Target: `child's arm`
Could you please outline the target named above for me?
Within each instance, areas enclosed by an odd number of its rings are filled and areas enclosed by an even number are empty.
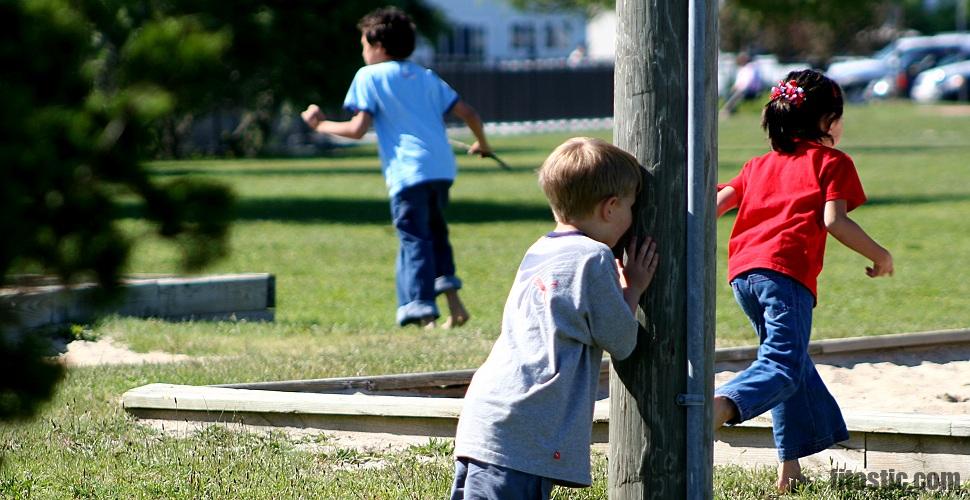
[[[487,140],[485,134],[482,122],[478,114],[475,109],[463,101],[459,100],[452,108],[452,113],[463,121],[468,127],[476,138],[476,142],[469,148],[468,153],[473,154],[485,155],[492,152]]]
[[[867,258],[873,262],[873,266],[865,268],[869,277],[889,276],[893,275],[893,260],[890,252],[877,243],[856,223],[848,217],[846,209],[846,200],[839,199],[826,201],[824,209],[824,223],[827,231],[847,247]]]
[[[639,303],[639,299],[649,286],[654,276],[658,264],[659,256],[656,252],[656,243],[648,236],[638,248],[632,238],[626,250],[627,260],[625,265],[618,260],[616,261],[620,277],[620,282],[624,298],[635,316]]]
[[[736,190],[730,186],[726,186],[718,191],[716,197],[717,216],[719,217],[730,210],[737,207],[738,203]]]
[[[317,105],[311,103],[305,111],[301,113],[301,117],[308,126],[317,132],[335,135],[353,139],[359,139],[363,137],[372,124],[372,118],[370,114],[364,111],[359,111],[351,120],[342,122],[326,120],[325,116]]]

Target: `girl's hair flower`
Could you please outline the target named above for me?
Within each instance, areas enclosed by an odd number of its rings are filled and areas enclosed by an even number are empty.
[[[778,99],[784,99],[790,102],[796,108],[800,106],[805,100],[805,93],[803,88],[799,86],[795,80],[786,81],[779,81],[778,85],[771,88],[770,100],[774,101]]]

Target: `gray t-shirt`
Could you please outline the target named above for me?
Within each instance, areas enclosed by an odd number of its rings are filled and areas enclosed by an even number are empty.
[[[623,298],[613,254],[607,246],[578,233],[561,233],[541,238],[528,250],[520,266],[505,306],[501,333],[487,359],[474,376],[467,392],[456,435],[455,455],[505,467],[575,485],[591,485],[590,450],[592,419],[603,349],[617,359],[627,358],[634,348],[637,336],[637,321]]]

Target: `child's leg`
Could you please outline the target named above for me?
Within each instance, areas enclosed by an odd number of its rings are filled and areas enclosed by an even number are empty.
[[[461,281],[455,274],[455,266],[452,248],[449,241],[447,224],[444,217],[444,210],[448,203],[449,190],[451,183],[447,181],[437,181],[429,183],[434,191],[432,202],[430,207],[429,222],[432,234],[435,269],[435,294],[445,293],[449,309],[449,318],[443,323],[445,328],[460,326],[467,322],[470,316],[459,297],[458,291],[461,287]]]
[[[396,267],[397,292],[399,305],[397,313],[397,321],[401,326],[413,323],[421,325],[432,325],[439,313],[435,303],[433,241],[430,224],[429,202],[433,193],[427,184],[420,184],[405,189],[393,196],[391,202],[393,222],[398,234],[400,245]]]
[[[736,407],[736,415],[728,423],[736,423],[750,419],[771,409],[794,394],[802,380],[811,325],[811,316],[814,299],[809,291],[793,280],[772,271],[756,270],[735,279],[732,283],[736,298],[755,328],[761,342],[756,360],[747,368],[726,384],[716,390],[714,395],[729,399]]]
[[[549,500],[553,486],[550,479],[498,466],[461,457],[456,460],[456,473],[450,496],[451,500],[486,500],[491,499],[514,500]]]
[[[736,418],[730,421],[744,421],[771,408],[775,441],[782,464],[779,468],[778,488],[788,487],[792,480],[801,480],[798,458],[816,453],[848,437],[838,406],[825,387],[807,352],[814,298],[809,291],[793,280],[777,273],[759,270],[740,277],[732,283],[737,300],[751,320],[762,341],[757,359],[750,367],[716,391],[717,395],[726,397],[736,405]]]
[[[795,393],[772,409],[773,430],[774,438],[780,461],[785,463],[820,452],[837,442],[849,439],[845,422],[837,403],[825,386],[811,359],[806,359],[802,381]]]

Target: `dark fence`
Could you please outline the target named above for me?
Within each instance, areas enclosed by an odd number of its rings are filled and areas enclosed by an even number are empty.
[[[493,122],[609,117],[613,115],[613,64],[586,65],[571,67],[565,65],[545,66],[538,64],[522,64],[517,66],[469,65],[440,65],[433,69],[460,94],[463,100],[477,109],[483,120]]]
[[[492,65],[474,64],[441,64],[434,66],[435,71],[457,91],[463,99],[475,108],[485,122],[511,122],[612,117],[613,113],[613,64],[584,64],[572,67],[561,61],[527,61]],[[308,132],[298,115],[299,109],[285,111],[273,121],[269,130],[263,130],[253,123],[237,131],[244,113],[238,110],[221,110],[199,117],[170,132],[171,144],[159,153],[162,157],[279,155],[284,156],[308,156],[333,147],[329,137]],[[458,120],[452,115],[447,115],[448,120]],[[336,119],[349,119],[348,115]]]

